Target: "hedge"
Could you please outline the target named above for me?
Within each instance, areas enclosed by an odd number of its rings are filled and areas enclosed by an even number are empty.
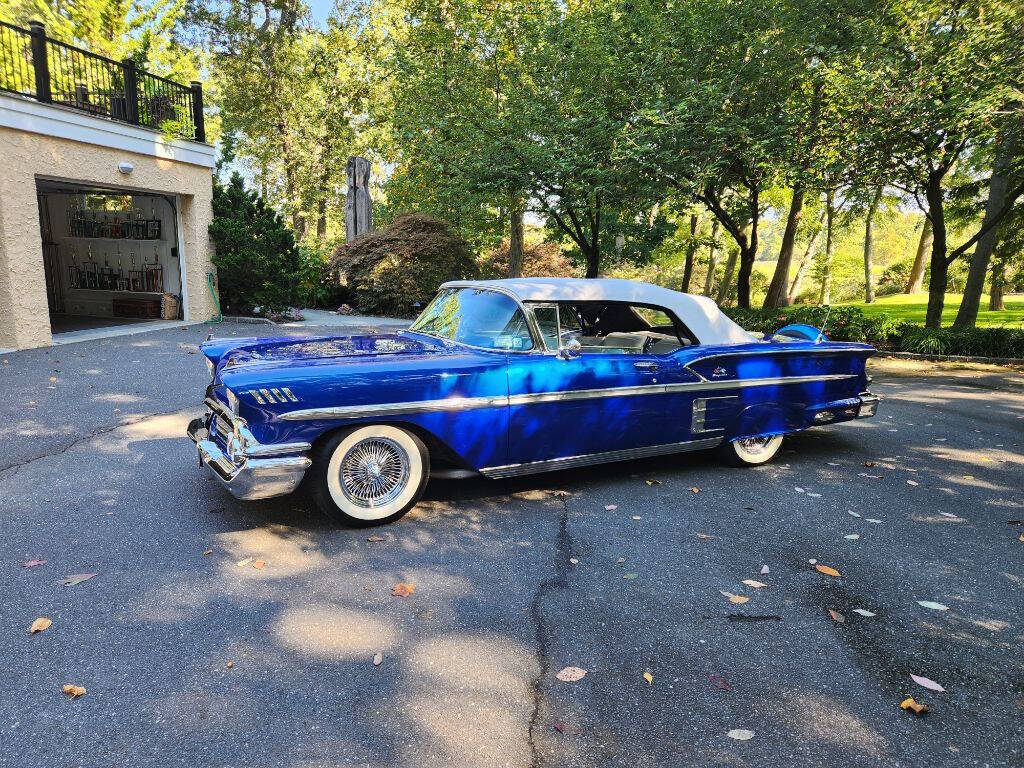
[[[884,315],[865,316],[859,307],[835,306],[830,309],[825,333],[830,340],[867,342],[885,350],[935,355],[976,356],[1006,358],[1024,358],[1024,330],[1003,327],[964,329],[947,328],[929,329]],[[827,307],[803,305],[769,311],[723,307],[724,312],[745,329],[757,333],[771,333],[788,324],[802,322],[819,328],[824,323]]]

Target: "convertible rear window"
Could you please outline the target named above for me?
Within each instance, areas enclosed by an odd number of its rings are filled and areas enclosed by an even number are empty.
[[[426,308],[409,329],[412,331],[485,349],[530,350],[534,346],[525,317],[516,302],[508,296],[494,291],[470,288],[443,289]]]

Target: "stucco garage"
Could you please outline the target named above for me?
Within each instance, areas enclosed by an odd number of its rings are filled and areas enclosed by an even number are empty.
[[[90,323],[51,324],[58,314],[97,318],[97,326],[152,319],[153,300],[161,307],[159,321],[166,316],[189,322],[207,320],[216,312],[207,277],[213,274],[208,228],[211,218],[213,148],[201,142],[167,138],[158,132],[11,95],[0,94],[0,313],[0,348],[29,348],[53,344],[55,331],[85,327]]]

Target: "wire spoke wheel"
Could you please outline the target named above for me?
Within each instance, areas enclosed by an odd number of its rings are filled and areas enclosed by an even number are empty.
[[[360,441],[351,447],[342,459],[340,469],[340,487],[346,498],[359,507],[371,509],[389,504],[402,494],[410,479],[410,459],[405,449],[397,442],[387,437],[371,437]]]

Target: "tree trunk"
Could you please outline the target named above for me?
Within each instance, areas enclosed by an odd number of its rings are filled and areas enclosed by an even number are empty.
[[[924,221],[921,235],[915,257],[904,293],[909,294],[921,292],[925,270],[925,259],[931,248],[933,235],[931,220],[926,214]]]
[[[883,187],[879,186],[871,202],[866,215],[863,253],[864,257],[865,289],[865,303],[872,303],[875,299],[873,280],[873,228],[874,218],[883,193]]]
[[[763,309],[774,309],[787,304],[790,270],[797,232],[802,214],[804,198],[804,189],[798,184],[794,188],[781,245],[779,257],[774,273],[763,304]]]
[[[711,234],[711,239],[709,247],[708,262],[708,271],[705,280],[703,295],[710,297],[712,293],[716,263],[716,249],[717,245],[716,240],[719,223],[717,219],[712,221]]]
[[[944,173],[940,171],[930,171],[925,191],[933,230],[933,239],[930,260],[930,275],[928,292],[929,296],[925,324],[926,328],[940,328],[944,301],[944,296],[948,280],[948,266],[946,261],[947,243],[947,236],[944,216],[942,184]]]
[[[318,213],[317,217],[316,234],[318,240],[322,242],[326,238],[327,228],[327,217],[326,215],[327,203],[326,199],[321,198],[317,204]]]
[[[728,256],[722,281],[719,286],[716,302],[720,305],[724,303],[728,295],[728,292],[731,285],[739,252],[738,246],[729,249]]]
[[[685,255],[684,272],[680,290],[684,293],[688,293],[692,275],[695,254],[698,246],[697,239],[697,233],[700,223],[700,216],[695,213],[690,216],[690,239],[688,243]]]
[[[989,311],[1001,311],[1005,310],[1004,297],[1005,273],[1005,264],[1002,259],[997,258],[992,265]]]
[[[819,302],[823,306],[831,303],[831,286],[834,246],[834,223],[835,217],[834,192],[830,190],[827,194],[825,203],[826,211],[826,221],[825,225],[826,237]]]
[[[962,300],[953,325],[960,328],[971,328],[975,327],[985,281],[989,270],[989,263],[998,240],[999,226],[993,226],[978,240],[971,262]],[[996,151],[996,155],[990,180],[988,198],[983,226],[999,214],[1005,205],[1009,183],[1008,171],[1016,150],[1015,132],[1011,131],[1004,135]]]
[[[599,275],[599,246],[588,244],[581,249],[586,262],[586,270],[585,277],[589,279],[597,278]]]
[[[745,232],[744,242],[740,244],[739,269],[737,280],[737,306],[744,309],[750,309],[750,278],[758,249],[759,193],[756,189],[751,193],[750,204],[751,220]]]
[[[524,213],[522,202],[517,195],[513,193],[510,198],[510,208],[509,221],[510,227],[508,273],[508,278],[517,278],[521,276],[523,267]]]
[[[815,248],[820,232],[820,226],[812,234],[799,264],[794,280],[789,288],[786,300],[786,305],[792,305],[799,293],[800,288],[804,278],[815,255]]]

